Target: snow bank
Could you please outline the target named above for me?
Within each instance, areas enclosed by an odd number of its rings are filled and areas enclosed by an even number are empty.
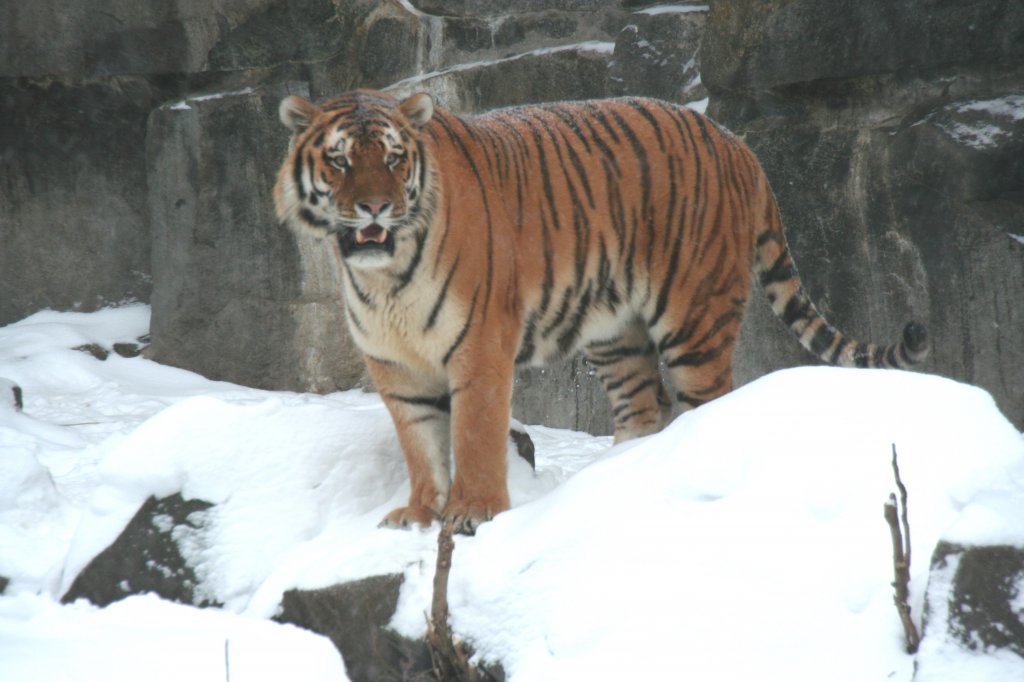
[[[308,682],[343,682],[348,679],[340,656],[329,640],[300,629],[263,620],[245,619],[213,609],[200,610],[166,602],[152,596],[131,597],[100,610],[82,603],[61,608],[47,599],[25,596],[0,600],[0,677],[6,681],[27,680],[54,682],[179,682],[184,679],[193,682],[270,682],[284,679]]]
[[[891,449],[895,443],[908,493],[914,547],[913,614],[921,615],[929,555],[940,535],[958,542],[1024,542],[1024,439],[998,411],[986,392],[947,379],[906,372],[804,368],[775,373],[680,418],[661,434],[611,448],[609,438],[529,426],[537,451],[538,472],[510,456],[512,510],[483,526],[474,538],[458,538],[449,599],[455,631],[472,642],[480,657],[501,662],[512,680],[714,678],[714,679],[910,680],[914,661],[902,652],[902,631],[891,598],[891,547],[881,507],[892,490]],[[0,405],[0,574],[12,579],[0,602],[0,679],[223,678],[226,638],[233,680],[246,665],[272,669],[260,654],[290,659],[337,676],[339,662],[319,652],[325,640],[295,643],[296,634],[260,620],[274,614],[284,589],[315,588],[384,572],[407,576],[392,627],[409,636],[421,636],[428,607],[437,529],[415,533],[378,529],[377,521],[409,493],[393,426],[377,397],[356,391],[320,396],[260,391],[208,380],[143,359],[112,356],[105,362],[68,348],[90,342],[107,347],[145,332],[149,313],[142,306],[80,316],[45,312],[0,330],[0,374],[25,388],[25,412]],[[197,610],[136,597],[103,609],[54,602],[82,566],[118,534],[147,496],[181,493],[215,502],[200,530],[183,545],[200,581],[199,592],[226,605],[223,611]],[[951,658],[950,670],[1017,674],[1016,662],[947,648],[932,653]]]

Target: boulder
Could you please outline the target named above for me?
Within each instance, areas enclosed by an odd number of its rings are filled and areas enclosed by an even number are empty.
[[[916,661],[915,682],[948,679],[948,662],[951,656],[966,651],[992,656],[1002,653],[1024,658],[1024,610],[1019,602],[1024,583],[1024,548],[1006,545],[980,546],[965,546],[943,541],[937,545],[932,557],[926,597],[922,645]],[[960,656],[959,660],[978,660],[979,673],[983,675],[983,660]]]
[[[655,97],[671,101],[686,102],[702,99],[707,95],[701,83],[700,47],[707,10],[700,5],[675,5],[664,7],[653,7],[633,13],[616,38],[613,58],[609,66],[612,93],[618,95],[637,95]]]
[[[203,514],[213,505],[201,500],[185,500],[179,493],[163,498],[149,497],[114,542],[94,558],[78,575],[61,599],[67,604],[83,597],[97,606],[105,606],[132,594],[153,593],[164,599],[190,605],[205,606],[213,604],[197,593],[195,572],[182,555],[179,544],[195,533],[202,523]]]
[[[429,676],[433,669],[429,649],[424,641],[407,639],[389,630],[387,626],[395,610],[403,578],[399,573],[371,577],[322,589],[286,591],[282,598],[281,611],[275,620],[296,625],[328,637],[342,654],[349,677],[355,682],[384,682],[434,678]]]

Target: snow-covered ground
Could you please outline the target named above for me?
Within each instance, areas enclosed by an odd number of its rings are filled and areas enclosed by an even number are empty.
[[[940,536],[965,543],[1024,542],[1024,440],[982,390],[921,373],[804,368],[775,373],[683,417],[657,436],[611,448],[610,439],[529,425],[537,448],[537,474],[517,458],[509,458],[513,509],[457,542],[449,594],[454,629],[517,681],[627,679],[908,681],[915,661],[902,652],[902,629],[892,602],[891,544],[881,507],[894,487],[890,458],[895,443],[908,497],[915,552],[911,587],[914,616],[922,614],[930,551]],[[260,391],[214,381],[140,358],[97,360],[74,346],[132,340],[148,330],[148,308],[136,305],[87,314],[42,312],[0,330],[0,574],[11,580],[0,602],[0,680],[345,680],[343,663],[326,639],[269,621],[284,589],[318,587],[382,572],[404,572],[406,579],[392,626],[404,635],[423,635],[438,530],[404,532],[376,528],[381,516],[408,495],[404,464],[387,414],[377,397],[354,391],[325,396]],[[200,530],[183,542],[200,582],[200,593],[225,604],[224,610],[198,610],[139,595],[102,609],[81,602],[63,606],[58,601],[78,570],[115,538],[145,498],[177,492],[215,502]],[[923,665],[918,680],[1024,679],[1024,660],[1004,653],[969,653],[927,636],[923,649],[938,665]],[[15,412],[1,379],[24,388],[24,412]]]

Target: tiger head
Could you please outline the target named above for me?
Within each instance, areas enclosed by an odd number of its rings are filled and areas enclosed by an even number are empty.
[[[418,132],[433,116],[433,102],[427,94],[417,94],[401,102],[382,93],[358,91],[318,106],[296,96],[285,97],[279,108],[280,119],[293,133],[288,154],[278,176],[274,194],[278,219],[294,229],[311,230],[320,236],[335,235],[346,263],[358,267],[379,267],[393,261],[397,241],[406,227],[423,222],[424,197],[429,193],[431,178]]]

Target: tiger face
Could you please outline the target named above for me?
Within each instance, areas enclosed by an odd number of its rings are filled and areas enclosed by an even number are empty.
[[[418,138],[418,129],[433,115],[430,97],[412,98],[398,107],[387,96],[376,93],[357,92],[318,107],[298,97],[283,99],[279,112],[282,122],[294,133],[288,159],[279,175],[275,196],[279,220],[336,238],[342,256],[351,267],[370,268],[388,265],[394,257],[396,240],[407,227],[415,224],[428,178],[422,145]]]

